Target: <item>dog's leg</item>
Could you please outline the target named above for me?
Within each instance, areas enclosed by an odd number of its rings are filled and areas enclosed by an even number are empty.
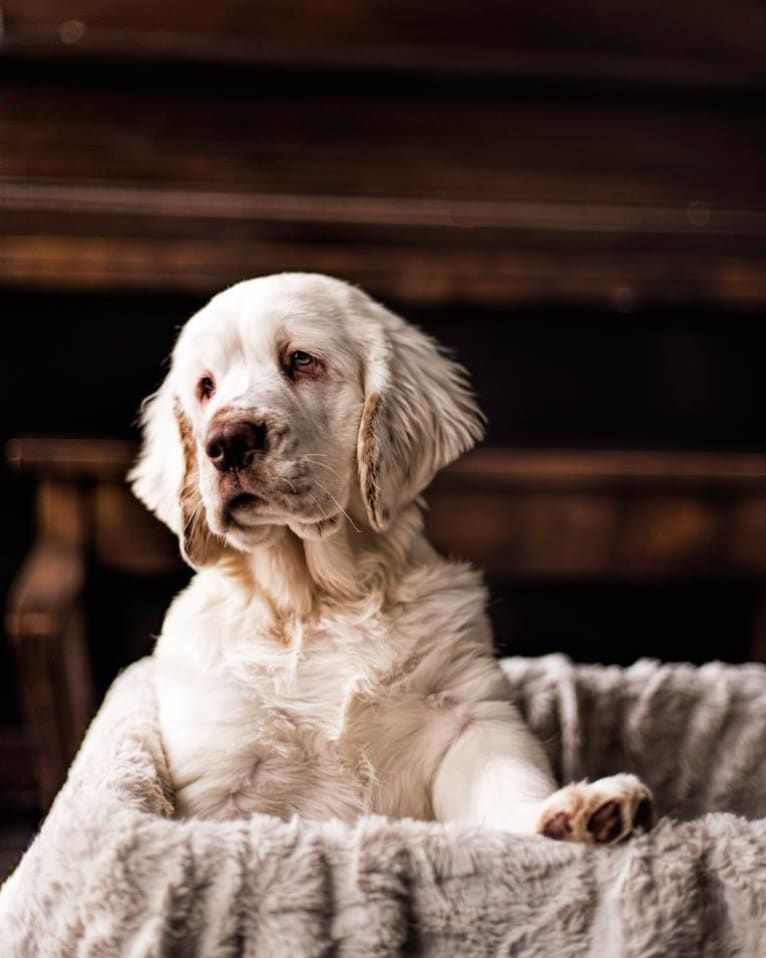
[[[652,798],[648,789],[633,775],[616,775],[593,782],[576,783],[557,790],[542,748],[514,712],[505,718],[478,718],[466,727],[445,754],[433,782],[432,799],[436,817],[443,821],[459,821],[522,834],[542,834],[554,839],[597,844],[611,844],[627,837],[636,829],[648,829],[653,822]]]

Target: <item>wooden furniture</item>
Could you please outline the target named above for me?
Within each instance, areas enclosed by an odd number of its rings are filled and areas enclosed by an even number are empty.
[[[132,450],[131,443],[46,441],[9,442],[8,459],[14,467],[30,472],[36,480],[36,538],[10,592],[6,617],[6,630],[14,646],[27,740],[34,761],[37,804],[46,809],[57,791],[96,705],[84,619],[84,604],[87,588],[86,573],[89,563],[99,562],[148,574],[162,572],[177,561],[173,545],[124,487],[123,480]]]
[[[448,4],[349,0],[245,3],[239,0],[158,4],[120,0],[4,0],[0,87],[0,208],[5,226],[0,242],[0,283],[24,288],[169,291],[205,295],[245,276],[300,267],[341,275],[388,299],[415,304],[479,304],[502,307],[527,301],[609,306],[625,312],[647,303],[761,308],[766,302],[766,135],[760,99],[766,78],[763,9],[753,0],[631,7],[598,0],[540,5],[456,0]]]
[[[429,492],[428,533],[442,552],[470,559],[495,576],[509,581],[595,580],[618,577],[634,581],[682,576],[748,577],[763,581],[763,608],[766,612],[766,456],[728,456],[679,454],[530,452],[483,449],[472,453],[440,475]],[[16,649],[28,732],[33,743],[40,803],[45,808],[57,789],[95,704],[88,662],[88,639],[82,626],[82,606],[87,590],[85,570],[98,562],[152,576],[170,571],[179,561],[175,539],[132,498],[122,479],[136,451],[131,443],[117,441],[18,439],[8,444],[7,457],[15,468],[34,474],[38,488],[38,535],[11,595],[6,621]],[[752,655],[766,662],[766,613],[752,635]]]
[[[533,3],[268,0],[0,0],[0,281],[6,337],[0,441],[24,434],[129,436],[140,401],[155,385],[175,327],[222,286],[248,276],[289,269],[326,271],[360,284],[460,352],[488,409],[493,444],[440,478],[431,495],[430,530],[440,547],[472,557],[505,581],[657,583],[746,580],[759,595],[764,575],[763,460],[763,445],[761,356],[766,355],[766,137],[762,101],[766,78],[766,13],[758,0],[704,0],[634,5],[597,1]],[[176,543],[127,496],[121,480],[134,447],[131,443],[18,440],[8,454],[18,469],[0,475],[0,586],[5,589],[30,537],[19,515],[34,484],[36,540],[10,593],[7,625],[17,658],[26,728],[0,727],[0,801],[49,802],[94,701],[85,615],[96,569],[115,569],[154,582],[178,569]],[[752,654],[766,659],[764,615],[752,626]],[[615,452],[629,447],[720,450],[719,454]],[[519,452],[526,447],[580,446],[580,452]]]

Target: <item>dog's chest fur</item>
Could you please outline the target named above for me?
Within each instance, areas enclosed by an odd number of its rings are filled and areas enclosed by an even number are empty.
[[[160,718],[179,814],[219,818],[239,817],[257,811],[288,817],[353,819],[365,811],[430,818],[426,779],[460,727],[462,688],[470,678],[463,665],[458,679],[445,664],[459,647],[462,661],[470,650],[479,670],[487,659],[487,638],[483,612],[483,591],[473,573],[461,566],[442,563],[439,577],[422,574],[403,588],[406,603],[376,613],[362,606],[341,613],[330,609],[309,621],[284,620],[279,638],[262,629],[256,608],[236,602],[213,573],[200,574],[171,607],[157,648]],[[449,600],[449,594],[462,596],[459,607]],[[445,566],[452,573],[445,583]]]

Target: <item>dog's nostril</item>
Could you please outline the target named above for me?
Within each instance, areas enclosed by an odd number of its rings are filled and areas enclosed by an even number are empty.
[[[229,464],[224,443],[218,440],[212,439],[207,444],[206,449],[206,453],[211,462],[219,469],[223,471],[229,468]]]

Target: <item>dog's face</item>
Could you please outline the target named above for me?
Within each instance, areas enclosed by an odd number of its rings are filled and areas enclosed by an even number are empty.
[[[356,431],[364,400],[361,357],[349,312],[328,283],[284,281],[254,281],[219,295],[186,325],[174,357],[174,371],[180,428],[188,430],[198,493],[210,531],[242,550],[254,544],[271,524],[288,525],[304,536],[319,536],[335,526],[348,503],[353,474]]]
[[[214,560],[225,546],[248,552],[277,525],[288,526],[301,538],[318,538],[334,531],[348,512],[377,531],[383,531],[404,502],[410,501],[427,485],[436,470],[468,448],[481,433],[481,419],[461,368],[441,354],[433,341],[350,286],[327,277],[304,274],[285,274],[243,282],[220,294],[188,322],[178,340],[167,380],[144,409],[145,440],[141,456],[131,476],[136,494],[180,535],[184,556],[196,568]]]

